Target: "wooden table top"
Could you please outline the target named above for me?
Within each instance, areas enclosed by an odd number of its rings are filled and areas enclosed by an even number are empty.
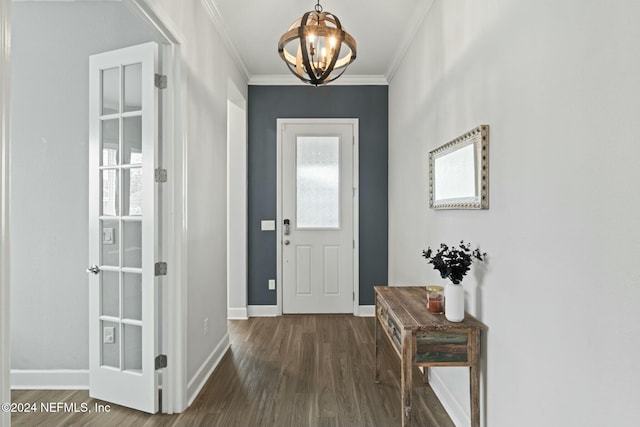
[[[445,331],[449,330],[472,329],[487,329],[486,325],[468,313],[465,313],[465,319],[461,322],[451,322],[447,320],[444,314],[440,314],[432,313],[427,310],[427,292],[425,286],[373,286],[378,297],[383,299],[389,307],[390,310],[400,323],[402,328],[406,330],[416,330],[423,329]]]

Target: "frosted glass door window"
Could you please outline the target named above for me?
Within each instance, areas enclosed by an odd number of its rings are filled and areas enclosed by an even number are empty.
[[[319,228],[324,229],[340,229],[340,137],[326,136],[319,136],[302,137],[298,136],[296,142],[296,228],[301,229]]]

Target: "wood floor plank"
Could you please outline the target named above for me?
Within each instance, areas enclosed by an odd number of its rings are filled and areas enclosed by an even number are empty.
[[[373,372],[374,356],[374,319],[342,315],[290,315],[274,318],[254,318],[244,321],[229,321],[231,346],[191,407],[180,415],[151,415],[114,405],[109,413],[95,413],[95,404],[108,404],[89,398],[87,391],[39,391],[21,390],[12,392],[13,402],[61,402],[78,406],[85,404],[93,411],[89,413],[61,412],[15,413],[12,418],[12,426],[102,426],[180,427],[184,426],[231,427],[296,427],[397,426],[401,425],[400,402],[400,362],[391,346],[383,340],[380,351],[381,361],[380,384],[375,384]],[[437,427],[454,427],[453,423],[429,386],[415,380],[413,390],[414,412],[415,425]],[[414,378],[421,378],[416,370]]]

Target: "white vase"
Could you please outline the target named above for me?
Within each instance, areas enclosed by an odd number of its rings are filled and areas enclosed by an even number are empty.
[[[461,284],[456,285],[449,283],[445,288],[445,317],[452,322],[460,322],[464,320],[464,308],[465,298],[464,289]]]

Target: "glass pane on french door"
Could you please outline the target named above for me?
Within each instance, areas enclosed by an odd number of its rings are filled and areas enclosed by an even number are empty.
[[[142,295],[141,291],[142,263],[142,179],[143,175],[142,160],[142,108],[140,86],[142,64],[137,63],[103,70],[101,74],[101,90],[102,96],[100,126],[100,150],[101,156],[100,169],[101,211],[100,215],[101,247],[100,305],[101,343],[101,366],[138,376],[142,368]]]

